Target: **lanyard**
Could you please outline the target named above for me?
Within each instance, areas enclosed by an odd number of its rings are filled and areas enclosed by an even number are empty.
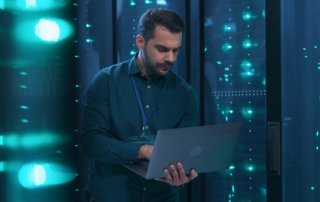
[[[148,119],[155,108],[162,95],[167,84],[167,79],[166,81],[160,94],[160,95],[157,100],[155,104],[149,113],[147,117],[145,117],[145,114],[143,108],[138,92],[132,75],[131,76],[131,77],[135,91],[135,92],[139,105],[143,120],[143,124],[141,136],[143,139],[145,136],[145,132],[144,134],[145,127],[147,123]]]

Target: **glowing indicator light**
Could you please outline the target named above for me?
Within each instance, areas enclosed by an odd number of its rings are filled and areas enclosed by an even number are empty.
[[[252,75],[252,73],[250,72],[246,73],[249,75]]]
[[[75,85],[75,87],[81,87],[81,85]]]
[[[317,48],[317,46],[314,46],[314,48]]]
[[[320,69],[320,67],[317,68]]]
[[[303,48],[303,50],[306,50],[306,48]]]
[[[317,145],[316,150],[319,150],[319,147]]]
[[[226,74],[223,76],[228,77],[228,75]]]
[[[89,24],[86,24],[86,28],[87,26],[88,28],[93,26]]]
[[[137,53],[134,51],[130,51],[130,55],[135,55]]]
[[[314,190],[314,187],[311,187],[311,190]]]
[[[224,45],[223,43],[222,49],[223,51],[227,51],[231,49],[232,47],[230,44],[226,43]]]
[[[164,0],[157,0],[157,4],[160,5],[167,5],[167,2]]]
[[[75,102],[79,102],[79,100],[75,100]]]
[[[75,191],[79,191],[77,188]]]
[[[28,86],[22,85],[20,85],[20,87],[26,89],[27,87]]]
[[[226,112],[223,111],[220,113],[224,114]]]
[[[75,58],[79,58],[81,56],[77,55],[76,54]]]
[[[252,44],[250,39],[245,39],[247,40],[244,40],[242,44],[243,48],[249,48],[253,45]]]
[[[308,56],[305,56],[305,58],[308,58]]]
[[[217,64],[222,64],[222,62],[221,61],[217,61]]]
[[[133,6],[137,5],[136,4],[135,2],[131,1],[130,5]]]
[[[29,107],[25,106],[20,106],[20,108],[25,109],[29,109]]]
[[[222,78],[220,76],[219,80],[222,81]]]
[[[26,123],[30,122],[26,119],[21,119],[21,122]]]
[[[252,111],[250,110],[247,112],[250,114],[252,114]]]
[[[226,117],[225,120],[228,121],[228,117]]]
[[[79,4],[75,3],[72,5],[79,6],[77,5]]]
[[[249,170],[252,171],[254,169],[251,167],[249,167]]]
[[[27,73],[25,72],[20,72],[21,75],[27,75]]]
[[[94,41],[91,39],[87,39],[86,42],[89,43]]]
[[[36,186],[43,184],[45,182],[46,178],[46,173],[44,167],[43,167],[39,165],[35,165],[33,171],[34,169],[34,181],[35,185],[38,185]]]
[[[233,113],[232,109],[231,111],[230,109],[230,113]]]
[[[206,52],[207,51],[207,47],[203,50]]]
[[[219,104],[216,105],[219,106]]]
[[[265,16],[265,10],[263,10],[262,15],[264,18]]]
[[[43,19],[42,18],[36,26],[35,31],[36,36],[37,36],[43,40],[46,41],[57,41],[60,36],[60,30],[58,24],[54,21],[47,20]]]
[[[229,71],[229,68],[225,68],[226,71]]]
[[[0,145],[3,145],[3,136],[0,136]]]
[[[37,7],[36,0],[26,0],[26,8],[35,7]]]
[[[316,136],[319,136],[319,131],[317,131]]]
[[[228,82],[229,79],[228,78],[224,78],[226,79],[224,80]]]
[[[251,66],[251,63],[247,63],[247,66]]]
[[[147,0],[145,2],[145,4],[152,4],[154,2]]]
[[[235,167],[234,166],[230,166],[229,170],[230,169],[235,169]]]
[[[235,190],[235,189],[233,185],[232,186],[232,191],[234,194]]]
[[[0,0],[0,9],[4,10],[5,6],[5,0]]]
[[[232,173],[230,173],[230,176],[232,176]]]

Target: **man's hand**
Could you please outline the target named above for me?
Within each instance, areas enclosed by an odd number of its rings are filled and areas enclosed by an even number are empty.
[[[169,169],[164,169],[165,178],[155,178],[155,180],[165,182],[173,186],[179,186],[183,184],[187,183],[192,180],[198,176],[198,174],[193,168],[189,176],[186,176],[185,171],[181,163],[179,161],[177,164],[178,172],[173,164],[170,165],[172,176],[170,174],[168,170]]]
[[[146,145],[142,145],[139,151],[138,158],[136,159],[144,159],[144,158],[148,160],[152,159],[151,158],[152,153],[153,151],[153,147],[155,146]]]

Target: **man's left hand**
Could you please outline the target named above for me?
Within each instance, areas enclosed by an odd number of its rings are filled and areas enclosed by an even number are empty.
[[[191,174],[187,176],[185,173],[185,171],[181,163],[179,161],[177,164],[178,172],[173,164],[170,165],[170,167],[172,175],[171,176],[168,170],[169,169],[164,169],[164,173],[166,177],[162,178],[155,178],[155,180],[165,182],[173,186],[179,186],[189,182],[198,176],[198,173],[193,169],[191,169],[190,173]]]

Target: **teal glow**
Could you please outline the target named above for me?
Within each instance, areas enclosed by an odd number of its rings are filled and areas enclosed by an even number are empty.
[[[222,81],[223,80],[220,76],[219,80]]]
[[[226,71],[229,71],[229,68],[225,68]]]
[[[232,49],[232,47],[229,43],[225,43],[224,45],[223,43],[222,49],[223,51],[227,51],[231,49]]]
[[[311,190],[314,190],[314,187],[311,187]]]
[[[130,51],[130,55],[135,55],[136,53],[136,51]]]
[[[28,86],[22,85],[20,85],[20,87],[26,89],[27,87]]]
[[[207,51],[207,47],[203,50],[206,52]]]
[[[250,71],[249,67],[253,66],[252,65],[249,61],[245,60],[241,63],[241,66],[242,68],[248,70],[246,71]]]
[[[223,75],[226,77],[228,77],[228,74]]]
[[[226,32],[232,30],[230,29],[232,28],[227,25],[224,26],[224,31]]]
[[[319,150],[319,147],[317,145],[316,150]]]
[[[217,97],[216,95],[216,99],[219,99],[218,95]]]
[[[229,170],[230,168],[231,170],[236,168],[234,166],[230,166]]]
[[[232,176],[232,173],[230,173],[230,176]]]
[[[72,5],[79,6],[77,5],[79,4],[75,3]]]
[[[20,108],[25,109],[29,109],[29,107],[25,106],[20,106]]]
[[[75,100],[75,102],[79,102],[79,100]]]
[[[265,16],[265,10],[263,10],[262,15],[264,18]]]
[[[249,48],[253,45],[252,44],[250,39],[245,39],[247,40],[244,40],[242,44],[243,48]]]
[[[42,18],[36,26],[35,32],[38,37],[45,41],[58,41],[58,40],[60,36],[60,29],[58,25],[55,21],[46,20]]]
[[[167,5],[167,4],[166,0],[157,0],[157,4],[160,5]]]
[[[231,196],[233,195],[229,194],[229,198],[233,197]],[[231,202],[231,200],[228,201]]]
[[[320,63],[317,64],[320,65]]]
[[[0,0],[0,9],[3,10],[4,10],[5,6],[5,0]]]
[[[235,189],[233,185],[232,186],[232,191],[234,194],[235,190]]]
[[[303,48],[303,50],[306,50],[306,48]]]
[[[133,6],[137,5],[136,4],[135,2],[131,1],[130,5]]]
[[[317,68],[320,69],[320,67]]]
[[[223,111],[220,113],[225,114],[225,112]]]
[[[233,110],[230,110],[230,113],[233,113]]]
[[[250,110],[247,112],[250,114],[252,114],[252,111]]]
[[[317,46],[314,46],[314,48],[317,48]]]
[[[217,61],[217,64],[222,64],[222,62],[221,61]]]
[[[246,20],[250,20],[252,17],[250,12],[244,12],[242,15],[243,19]]]
[[[319,136],[319,131],[317,131],[316,136]]]
[[[33,8],[37,7],[37,5],[36,0],[26,0],[26,8]]]
[[[250,72],[246,73],[249,75],[253,75],[254,74]]]
[[[0,145],[3,145],[3,135],[1,135],[0,138]]]
[[[74,30],[72,25],[68,22],[67,21],[56,18],[43,18],[36,20],[22,21],[21,23],[17,23],[17,24],[14,28],[14,33],[16,36],[18,40],[20,40],[28,42],[44,42],[48,43],[49,42],[51,43],[60,41],[68,37],[73,34]]]
[[[308,58],[308,56],[305,56],[305,58]]]
[[[145,4],[152,4],[154,2],[147,0],[145,0]]]
[[[45,163],[41,164],[29,163],[22,166],[19,171],[18,176],[19,183],[24,187],[28,189],[34,189],[39,187],[57,185],[66,183],[71,181],[76,177],[75,172],[74,172],[69,168],[61,164],[53,163]]]
[[[4,172],[4,162],[2,160],[0,163],[0,172]]]
[[[77,55],[76,54],[75,58],[79,58],[81,56]]]
[[[264,78],[262,82],[262,83],[265,87],[266,83],[266,79]]]
[[[93,40],[91,39],[87,39],[86,42],[89,43],[93,42]]]
[[[216,105],[219,106],[219,104]]]
[[[27,75],[27,73],[25,72],[20,72],[21,75]]]
[[[93,25],[87,24],[86,23],[86,27],[88,27],[88,28],[92,26]]]
[[[81,85],[75,85],[75,87],[81,87]]]
[[[242,110],[242,114],[243,116],[248,118],[252,116],[253,115],[253,111],[252,110],[247,108],[243,108]]]
[[[21,119],[21,122],[26,123],[30,122],[26,119]]]
[[[230,80],[228,78],[224,78],[226,79],[224,80],[228,82]]]
[[[228,121],[228,117],[225,117],[225,120]]]

